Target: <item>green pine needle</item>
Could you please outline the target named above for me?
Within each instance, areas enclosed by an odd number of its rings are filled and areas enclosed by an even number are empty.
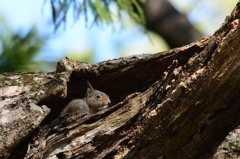
[[[73,9],[73,13],[76,21],[80,14],[84,13],[83,14],[85,17],[86,22],[88,19],[89,11],[94,17],[94,23],[99,24],[103,23],[107,23],[109,24],[113,23],[113,17],[118,17],[116,18],[120,19],[122,26],[124,20],[122,14],[125,12],[133,19],[137,22],[144,26],[145,30],[145,19],[143,11],[141,7],[140,6],[139,1],[142,2],[146,1],[144,0],[138,0],[140,1],[134,0],[50,0],[52,10],[52,14],[53,22],[55,26],[55,30],[57,30],[61,25],[66,23],[66,18],[68,13],[70,9]],[[114,14],[109,7],[111,6],[109,5],[116,5],[117,7],[117,15],[114,15]],[[44,4],[47,1],[45,0]]]

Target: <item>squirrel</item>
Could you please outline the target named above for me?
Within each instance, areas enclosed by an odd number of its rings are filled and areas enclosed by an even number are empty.
[[[93,113],[95,113],[103,109],[104,109],[108,108],[111,103],[111,102],[108,95],[98,90],[93,89],[93,88],[89,82],[87,81],[88,86],[87,91],[85,98],[81,99],[75,99],[70,102],[63,110],[60,115],[61,116],[62,116],[69,113],[71,116],[74,115],[95,114]]]

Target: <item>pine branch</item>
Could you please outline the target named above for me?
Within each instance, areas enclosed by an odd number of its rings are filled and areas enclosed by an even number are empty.
[[[72,13],[75,21],[77,21],[82,13],[85,18],[86,23],[87,23],[89,14],[87,13],[90,12],[94,17],[94,24],[100,24],[104,23],[111,24],[113,23],[113,17],[117,17],[121,22],[122,26],[124,20],[122,15],[123,13],[127,13],[131,18],[145,27],[145,19],[144,14],[137,0],[49,0],[50,2],[51,7],[52,11],[52,20],[54,24],[55,28],[55,32],[61,25],[66,25],[67,18],[66,18],[68,13],[70,12],[70,9],[72,9]],[[115,5],[117,8],[117,15],[112,12],[114,11],[110,9],[110,5]],[[47,0],[45,0],[44,3],[45,4]]]

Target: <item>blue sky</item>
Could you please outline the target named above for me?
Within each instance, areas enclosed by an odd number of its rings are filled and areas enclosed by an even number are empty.
[[[13,0],[8,0],[6,1],[0,0],[0,15],[4,16],[11,27],[15,30],[29,30],[35,24],[42,35],[47,35],[51,37],[49,41],[44,49],[38,58],[56,61],[65,56],[65,51],[72,52],[85,52],[92,49],[95,55],[94,61],[97,62],[115,58],[119,57],[119,46],[125,46],[127,47],[133,45],[134,41],[138,41],[140,44],[144,43],[149,47],[144,48],[138,47],[134,49],[135,53],[139,54],[149,52],[159,52],[159,45],[155,46],[149,40],[146,34],[143,33],[140,27],[131,26],[131,23],[129,28],[124,30],[119,27],[119,23],[115,25],[115,30],[109,25],[95,26],[91,27],[91,19],[89,24],[86,24],[83,15],[78,22],[74,23],[71,13],[68,16],[67,25],[66,29],[61,28],[55,33],[53,32],[54,28],[51,19],[50,5],[48,0],[43,6],[43,0],[23,0],[19,1]]]
[[[29,30],[31,26],[36,25],[41,34],[50,36],[50,39],[38,57],[38,60],[43,60],[56,61],[65,56],[65,52],[86,52],[90,50],[94,50],[94,62],[98,62],[119,57],[120,56],[135,54],[150,53],[154,53],[167,50],[167,48],[159,37],[152,36],[152,41],[149,40],[147,35],[143,33],[141,28],[130,22],[127,25],[127,29],[121,29],[118,23],[115,24],[115,30],[110,26],[106,25],[90,27],[91,23],[87,24],[89,27],[87,27],[83,17],[81,16],[79,21],[74,24],[71,13],[68,16],[66,29],[61,28],[55,33],[53,32],[54,28],[51,19],[51,13],[49,0],[43,5],[44,0],[23,0],[19,1],[15,0],[0,0],[0,16],[4,16],[11,27],[15,30],[20,30],[25,31]],[[207,35],[211,35],[220,25],[224,21],[225,15],[230,14],[230,10],[224,13],[219,8],[223,8],[226,6],[216,6],[216,0],[202,0],[201,2],[192,0],[182,0],[180,4],[177,0],[171,0],[178,9],[189,12],[188,17],[194,23],[198,24],[197,27]],[[215,5],[215,10],[211,8]],[[205,1],[207,3],[200,3]],[[220,10],[222,14],[219,14]]]
[[[66,50],[82,51],[85,51],[91,48],[91,43],[95,43],[94,38],[90,38],[95,34],[97,28],[93,27],[91,30],[87,29],[83,18],[80,19],[80,22],[74,23],[72,19],[70,13],[66,29],[61,28],[55,33],[53,32],[54,28],[52,22],[49,1],[47,1],[43,6],[43,0],[24,0],[20,1],[12,0],[7,1],[0,1],[0,14],[3,14],[6,18],[8,23],[12,26],[14,30],[30,30],[31,26],[36,25],[41,34],[44,35],[50,36],[50,39],[45,48],[43,52],[39,58],[48,59],[52,59],[54,60],[63,57]],[[101,38],[105,41],[105,35]],[[111,58],[111,55],[105,55]],[[106,53],[111,51],[107,50]],[[104,59],[103,56],[100,60]]]

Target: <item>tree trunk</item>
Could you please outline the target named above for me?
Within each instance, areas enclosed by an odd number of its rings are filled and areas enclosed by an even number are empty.
[[[221,27],[212,36],[204,38],[188,45],[165,52],[156,54],[134,56],[127,58],[121,58],[92,65],[64,58],[58,64],[56,72],[48,73],[39,73],[5,74],[0,77],[1,85],[0,124],[1,140],[0,144],[1,158],[23,158],[27,159],[38,158],[126,158],[137,159],[142,158],[147,159],[151,158],[168,159],[176,158],[181,159],[204,158],[210,158],[229,132],[240,123],[239,113],[240,91],[240,30],[239,26],[240,8],[239,2],[231,15]],[[57,118],[61,110],[71,99],[83,97],[86,91],[86,81],[90,82],[95,88],[108,94],[113,104],[111,108],[104,110],[92,115],[76,116],[67,115]],[[47,107],[52,108],[49,116],[45,118],[49,111]],[[47,106],[38,107],[34,104]],[[41,122],[40,128],[36,129]]]
[[[197,30],[194,27],[188,20],[186,16],[187,15],[182,14],[175,9],[168,1],[169,0],[147,0],[146,2],[142,3],[140,2],[142,9],[143,9],[146,21],[146,28],[162,37],[170,47],[171,48],[179,47],[190,43],[194,41],[199,40],[202,36],[202,34]]]

